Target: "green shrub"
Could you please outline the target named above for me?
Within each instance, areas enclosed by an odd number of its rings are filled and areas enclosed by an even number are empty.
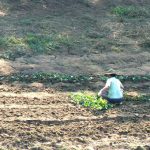
[[[58,41],[56,41],[54,36],[37,35],[36,35],[29,35],[25,37],[25,42],[31,50],[35,53],[45,53],[50,52],[58,48],[59,48],[59,43],[56,42]]]
[[[60,49],[61,46],[65,46],[65,47],[69,48],[74,45],[74,40],[70,37],[66,35],[67,36],[63,35],[48,35],[50,36],[44,35],[34,35],[30,34],[32,35],[27,35],[24,40],[28,47],[35,53],[47,53],[57,50],[55,49]]]

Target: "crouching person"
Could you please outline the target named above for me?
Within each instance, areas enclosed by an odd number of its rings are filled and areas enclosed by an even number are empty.
[[[109,73],[104,74],[108,77],[108,78],[104,87],[99,91],[98,96],[99,96],[107,100],[111,103],[121,103],[123,100],[123,88],[124,88],[120,80],[116,78],[116,74],[117,76],[116,72],[111,72]]]

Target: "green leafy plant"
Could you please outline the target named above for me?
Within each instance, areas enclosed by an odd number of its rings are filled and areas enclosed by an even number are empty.
[[[90,109],[97,110],[107,109],[111,107],[112,107],[112,105],[107,103],[107,100],[100,98],[96,97],[98,96],[92,95],[87,94],[79,92],[77,93],[71,94],[71,98],[73,101],[74,102],[77,104],[79,104],[85,107],[92,108]]]

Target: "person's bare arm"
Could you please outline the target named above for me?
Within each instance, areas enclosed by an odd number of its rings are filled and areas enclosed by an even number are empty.
[[[107,89],[109,88],[106,84],[104,88],[103,86],[102,92],[103,91],[109,90]]]
[[[99,91],[98,96],[101,96],[103,92],[107,91],[109,87],[106,85]]]
[[[120,87],[123,89],[124,89],[124,85],[123,87],[122,83],[120,83]]]

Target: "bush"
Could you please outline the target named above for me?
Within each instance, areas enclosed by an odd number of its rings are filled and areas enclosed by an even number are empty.
[[[25,37],[25,42],[31,50],[35,53],[43,53],[52,52],[50,51],[54,50],[60,46],[58,45],[57,40],[56,42],[53,36],[36,35],[27,35],[26,39]]]

